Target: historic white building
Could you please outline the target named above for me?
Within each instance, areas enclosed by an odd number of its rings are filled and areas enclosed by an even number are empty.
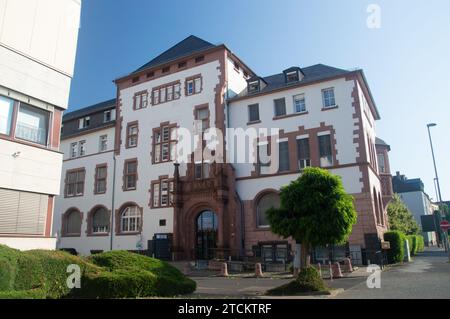
[[[341,176],[346,190],[354,196],[359,218],[347,246],[336,250],[336,254],[350,253],[355,260],[361,262],[380,248],[380,239],[387,228],[386,205],[392,192],[382,181],[377,161],[375,122],[380,117],[363,72],[343,70],[320,64],[307,67],[291,67],[275,75],[261,78],[224,45],[215,45],[191,35],[129,75],[116,80],[117,98],[67,114],[63,117],[62,150],[64,154],[61,194],[57,199],[54,224],[60,235],[58,248],[74,249],[83,254],[112,249],[147,250],[156,257],[172,259],[209,259],[215,257],[241,258],[259,256],[268,261],[288,260],[292,241],[274,235],[267,224],[264,211],[279,204],[278,190],[299,176],[305,166],[321,166]],[[247,150],[238,147],[230,129],[244,129],[249,137]],[[214,152],[201,150],[213,148],[207,138],[214,127],[223,133],[214,148]],[[191,143],[194,147],[188,151],[190,163],[180,162],[179,154]],[[202,139],[186,142],[183,129]],[[241,159],[246,151],[257,160],[249,162]],[[214,163],[208,153],[217,159],[221,153],[226,160]],[[267,163],[266,154],[270,154],[271,163]],[[322,258],[317,248],[316,258]],[[268,134],[260,135],[267,128]]]
[[[63,111],[67,108],[70,85],[74,68],[80,13],[81,0],[0,0],[0,244],[5,244],[18,249],[30,249],[35,248],[56,249],[56,239],[51,231],[55,195],[59,195],[63,154],[59,151],[61,119]]]

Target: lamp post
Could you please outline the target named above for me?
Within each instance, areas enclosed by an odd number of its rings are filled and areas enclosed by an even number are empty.
[[[437,169],[435,158],[433,145],[431,136],[430,127],[434,127],[438,124],[434,123],[428,123],[427,126],[430,143],[435,173],[435,178],[437,187],[439,206],[440,208],[442,204],[442,197],[441,193],[440,186]],[[444,241],[445,251],[449,253],[449,261],[450,259],[450,253],[449,249],[448,236],[446,231],[442,233]]]

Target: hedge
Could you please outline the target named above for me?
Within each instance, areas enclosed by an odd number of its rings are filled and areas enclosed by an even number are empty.
[[[165,262],[148,257],[124,251],[116,251],[98,254],[87,258],[81,258],[62,251],[52,251],[36,250],[23,252],[0,245],[0,298],[118,298],[128,298],[158,296],[171,296],[190,293],[196,290],[195,282],[183,275],[179,270]],[[66,282],[68,277],[67,266],[73,264],[80,266],[81,274],[81,289],[69,289]]]
[[[423,252],[424,250],[424,240],[423,236],[419,235],[408,235],[407,237],[410,247],[410,252],[411,256],[417,255],[418,252]]]
[[[423,252],[424,250],[425,245],[424,244],[424,237],[420,235],[417,235],[418,243],[418,252]]]
[[[403,262],[404,256],[404,241],[406,240],[405,236],[402,232],[398,231],[389,231],[384,233],[384,240],[390,242],[390,248],[387,252],[388,262],[391,263],[398,263]]]

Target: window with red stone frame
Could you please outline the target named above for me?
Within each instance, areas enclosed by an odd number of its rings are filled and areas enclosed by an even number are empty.
[[[147,90],[143,91],[142,91],[135,93],[133,100],[133,109],[136,110],[142,109],[147,107],[148,105],[148,94]]]
[[[170,179],[166,177],[160,177],[159,180],[152,181],[151,186],[151,199],[150,206],[153,208],[159,208],[172,206],[173,189],[174,185],[173,179]]]
[[[195,120],[197,121],[201,121],[201,127],[198,128],[199,131],[204,132],[208,129],[210,125],[210,114],[208,106],[208,104],[204,104],[206,105],[197,106],[195,109]]]
[[[85,171],[85,168],[81,168],[77,169],[74,169],[66,171],[65,186],[65,197],[74,197],[83,196],[84,194]]]
[[[172,124],[164,123],[158,128],[153,129],[153,134],[152,157],[153,163],[159,163],[172,161],[175,160],[177,139],[176,134],[177,124]]]
[[[137,159],[130,159],[125,161],[124,165],[123,184],[123,190],[126,191],[132,190],[136,190],[137,186],[138,173],[137,169],[138,167],[138,163]]]
[[[169,83],[152,89],[152,105],[155,105],[179,99],[181,95],[181,86],[180,81],[176,81],[176,82]]]
[[[102,194],[106,193],[107,172],[107,164],[101,164],[96,167],[95,173],[95,177],[94,194]]]
[[[130,148],[137,147],[138,143],[138,135],[139,131],[138,122],[136,121],[134,122],[128,123],[127,126],[126,135],[127,133],[126,140],[126,148]]]
[[[185,96],[189,96],[201,93],[202,89],[202,78],[201,74],[199,74],[186,78],[185,83]]]

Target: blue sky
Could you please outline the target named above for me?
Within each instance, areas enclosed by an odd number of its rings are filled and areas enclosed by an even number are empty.
[[[74,78],[72,84],[69,110],[73,110],[115,97],[115,88],[111,80],[130,72],[192,33],[212,43],[224,43],[256,72],[263,76],[277,73],[292,65],[306,66],[321,63],[347,69],[360,68],[364,70],[382,118],[377,124],[377,134],[391,145],[391,171],[399,171],[411,178],[420,177],[425,182],[426,192],[435,199],[434,174],[426,126],[427,122],[435,122],[439,125],[432,129],[443,199],[450,200],[450,148],[449,144],[450,100],[447,96],[450,92],[450,19],[450,0],[419,1],[393,0],[376,1],[352,0],[339,1],[265,0],[216,1],[212,0],[173,1],[127,0],[84,0]],[[381,7],[381,24],[379,29],[367,28],[367,8],[371,3]]]

